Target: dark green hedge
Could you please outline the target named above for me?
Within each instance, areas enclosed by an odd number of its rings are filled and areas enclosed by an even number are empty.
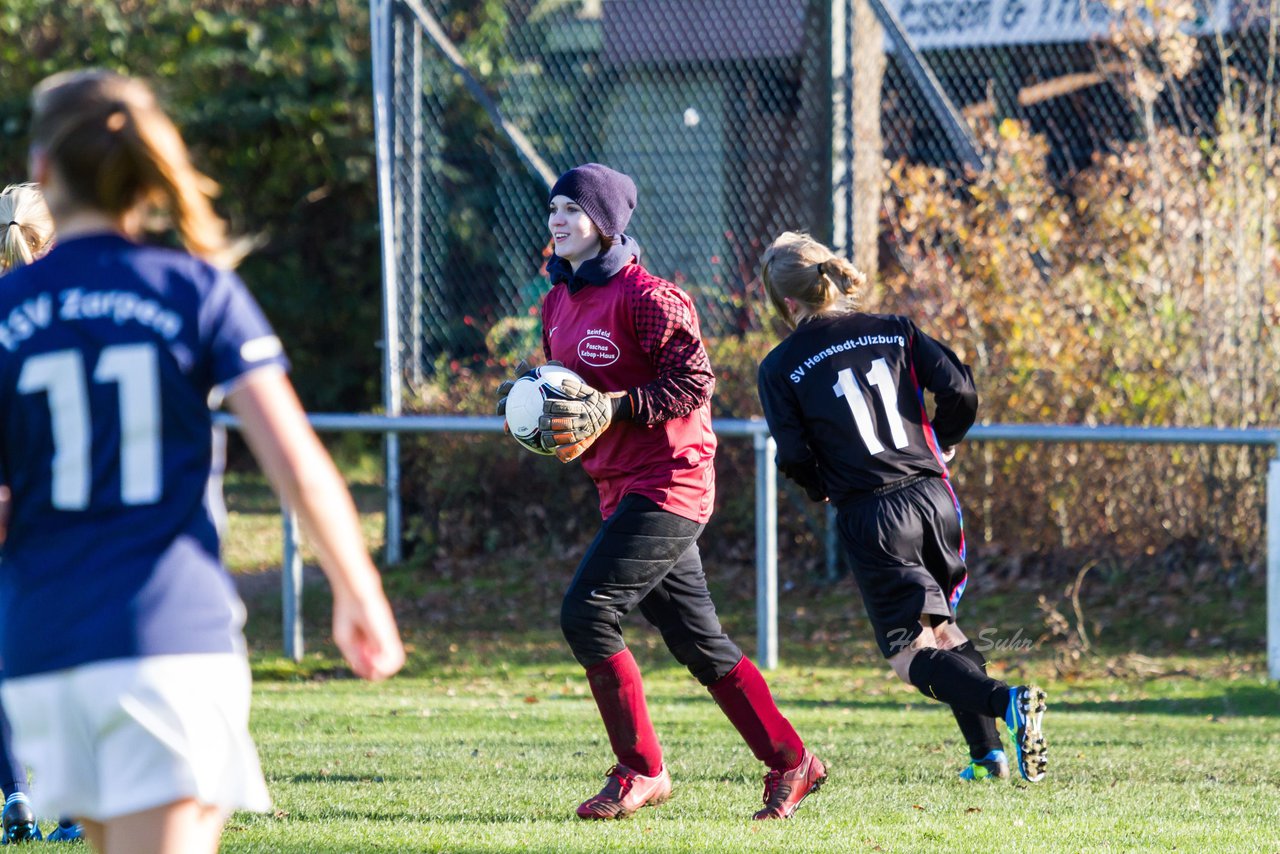
[[[43,77],[62,69],[99,66],[147,78],[155,86],[192,147],[198,164],[224,186],[217,206],[238,231],[263,235],[266,243],[240,269],[287,344],[295,366],[294,379],[309,410],[367,410],[378,400],[380,307],[376,187],[374,178],[368,4],[351,0],[111,0],[5,0],[0,11],[0,184],[25,179],[30,87]]]

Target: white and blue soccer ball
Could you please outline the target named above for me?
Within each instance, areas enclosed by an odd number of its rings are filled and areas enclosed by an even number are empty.
[[[546,450],[542,447],[539,420],[543,413],[543,402],[547,399],[569,399],[561,390],[561,383],[567,378],[582,379],[576,373],[562,366],[549,365],[533,369],[517,379],[507,397],[506,408],[507,425],[513,438],[524,448],[540,455],[553,455],[553,451]]]

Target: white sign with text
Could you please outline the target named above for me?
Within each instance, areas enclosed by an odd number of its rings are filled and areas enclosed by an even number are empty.
[[[908,36],[918,50],[1064,42],[1079,42],[1106,35],[1116,21],[1116,13],[1108,3],[1097,0],[884,0],[896,13]],[[1193,26],[1193,32],[1199,34],[1225,30],[1231,25],[1232,0],[1202,0],[1202,15]]]

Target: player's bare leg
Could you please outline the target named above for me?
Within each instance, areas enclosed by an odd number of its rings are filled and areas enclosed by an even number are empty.
[[[105,829],[102,823],[79,818],[78,822],[84,830],[85,837],[92,849],[96,852],[103,852],[105,843]]]
[[[968,642],[968,638],[956,623],[944,622],[934,627],[933,630],[937,648],[946,650],[955,649]]]
[[[83,822],[88,839],[99,854],[214,854],[218,850],[222,829],[226,814],[220,807],[202,804],[193,799],[186,799],[155,808],[119,817],[106,822]]]
[[[900,680],[908,684],[913,684],[909,675],[910,666],[918,652],[925,649],[936,649],[938,646],[934,630],[927,622],[921,622],[921,633],[908,645],[888,659],[891,667]]]

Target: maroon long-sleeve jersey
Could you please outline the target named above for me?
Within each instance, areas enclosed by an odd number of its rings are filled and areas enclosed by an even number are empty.
[[[696,312],[689,296],[673,284],[649,273],[638,263],[630,263],[602,284],[570,289],[567,283],[556,284],[545,298],[542,309],[544,354],[578,373],[591,386],[602,391],[629,391],[633,413],[630,420],[616,420],[581,457],[583,465],[598,487],[602,515],[607,518],[624,495],[632,492],[650,498],[668,512],[703,523],[710,518],[714,497],[714,458],[717,441],[711,427],[710,402],[715,380],[702,341]]]

